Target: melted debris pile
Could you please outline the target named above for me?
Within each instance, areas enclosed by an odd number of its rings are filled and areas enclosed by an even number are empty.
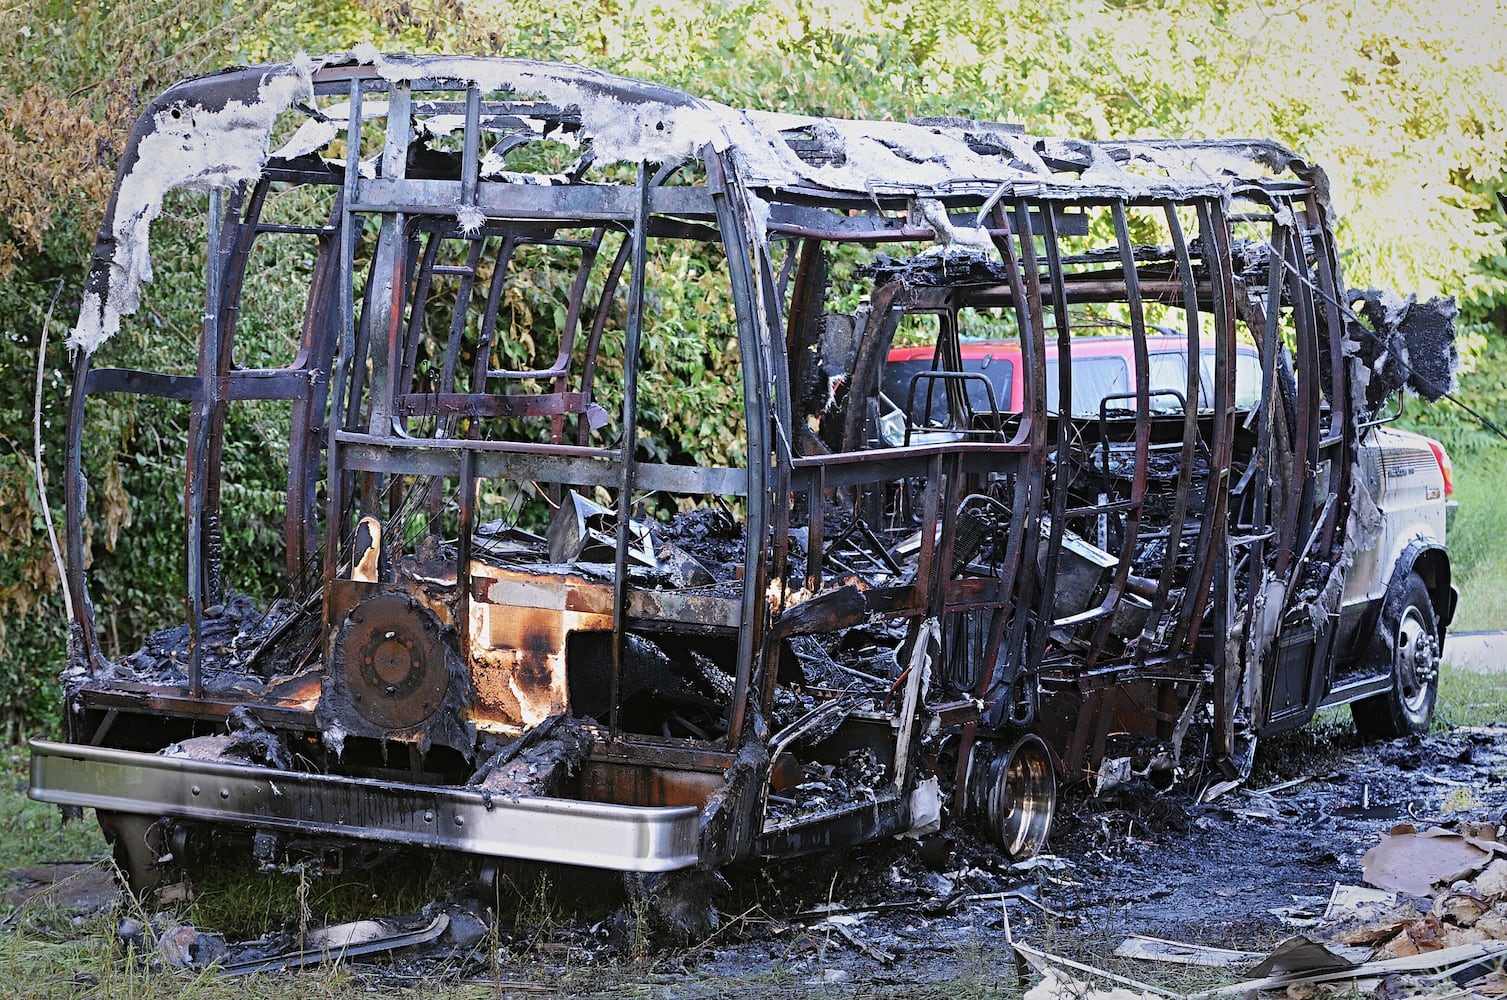
[[[289,600],[275,600],[264,613],[248,595],[237,593],[230,595],[223,604],[206,607],[201,634],[204,687],[211,693],[261,691],[263,679],[251,669],[265,650],[274,644],[286,649],[294,649],[304,631],[317,630],[317,617],[299,613],[299,607]],[[160,684],[187,684],[191,628],[186,623],[151,634],[142,647],[115,666],[124,677]],[[267,660],[285,662],[286,658],[278,656]],[[298,622],[304,622],[308,628],[300,628]]]
[[[499,794],[515,800],[521,797],[557,795],[566,779],[574,775],[589,749],[592,738],[589,726],[582,720],[562,715],[552,716],[505,745],[496,747],[467,783],[481,788],[486,795]]]
[[[360,920],[303,929],[291,928],[234,944],[220,935],[177,922],[167,913],[157,913],[145,921],[130,916],[122,920],[116,930],[117,941],[149,969],[174,968],[204,968],[214,963],[223,977],[325,966],[347,960],[422,948],[429,959],[463,957],[485,939],[489,926],[486,918],[464,907],[433,904],[417,914]]]
[[[744,561],[746,549],[743,527],[731,512],[719,508],[698,507],[686,512],[679,513],[659,531],[664,542],[661,551],[673,545],[693,554],[702,566],[718,581],[735,580]]]
[[[873,801],[877,798],[876,791],[887,781],[886,768],[870,748],[859,748],[848,752],[839,762],[832,764],[809,761],[802,764],[802,776],[799,782],[778,794],[772,793],[768,796],[767,817],[777,825],[792,820],[805,819],[860,801]]]
[[[713,588],[739,580],[746,552],[742,525],[729,509],[701,507],[676,513],[667,523],[644,517],[633,518],[629,527],[628,570],[636,584],[658,588]],[[502,522],[489,522],[477,527],[475,557],[500,565],[531,566],[573,570],[591,577],[609,579],[616,553],[617,513],[568,490],[543,537]],[[454,547],[447,542],[436,554],[454,563]]]

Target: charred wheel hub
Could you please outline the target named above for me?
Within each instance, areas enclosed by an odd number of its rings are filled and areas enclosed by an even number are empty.
[[[364,601],[349,614],[339,633],[336,661],[355,711],[375,726],[395,730],[410,729],[428,720],[439,707],[447,689],[448,678],[438,624],[433,615],[402,594],[380,594]]]

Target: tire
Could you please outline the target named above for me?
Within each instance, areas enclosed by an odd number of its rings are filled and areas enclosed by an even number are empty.
[[[1389,739],[1426,733],[1431,724],[1437,700],[1440,657],[1439,631],[1435,611],[1424,581],[1416,572],[1410,572],[1400,587],[1386,597],[1380,620],[1375,662],[1377,666],[1390,669],[1392,685],[1389,691],[1352,703],[1352,714],[1358,731],[1365,736]]]
[[[109,811],[97,811],[98,822],[112,850],[117,869],[126,889],[137,898],[144,900],[165,881],[165,873],[157,860],[165,854],[161,827],[155,817]]]

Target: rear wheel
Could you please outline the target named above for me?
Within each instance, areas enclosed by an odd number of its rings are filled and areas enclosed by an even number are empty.
[[[1381,618],[1377,658],[1382,666],[1390,659],[1392,686],[1388,692],[1352,703],[1352,712],[1358,732],[1383,739],[1425,733],[1431,724],[1437,700],[1440,654],[1437,618],[1425,583],[1416,572],[1411,572],[1397,591],[1388,595]]]

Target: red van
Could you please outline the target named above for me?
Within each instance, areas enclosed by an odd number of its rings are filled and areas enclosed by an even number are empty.
[[[1134,392],[1134,338],[1129,336],[1080,337],[1074,340],[1072,376],[1073,416],[1097,416],[1102,399],[1112,396]],[[889,352],[881,389],[896,411],[929,416],[915,423],[945,423],[946,397],[934,389],[929,407],[924,400],[930,380],[916,382],[917,404],[907,405],[916,375],[934,369],[936,345],[896,347]],[[1018,412],[1024,395],[1020,343],[1012,340],[963,340],[960,345],[964,372],[984,374],[993,390],[993,404],[1002,412]],[[1173,333],[1146,336],[1153,410],[1181,411],[1181,395],[1187,383],[1187,338]],[[1259,356],[1253,344],[1237,344],[1235,405],[1243,409],[1253,407],[1259,399],[1262,373]],[[1046,346],[1046,370],[1047,410],[1058,412],[1057,345],[1049,340]],[[1211,342],[1200,349],[1202,395],[1200,409],[1208,408],[1207,387],[1213,384],[1214,347]],[[988,412],[991,401],[983,380],[968,379],[969,402],[974,412]],[[1122,408],[1133,409],[1134,399],[1126,399]]]

